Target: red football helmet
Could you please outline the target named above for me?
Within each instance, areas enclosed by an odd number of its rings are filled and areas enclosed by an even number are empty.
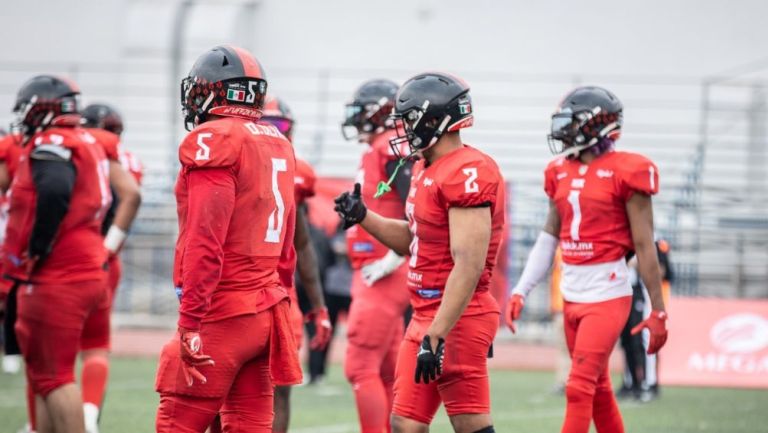
[[[291,142],[294,123],[294,119],[290,109],[282,99],[272,96],[268,96],[265,101],[263,109],[262,120],[273,125]]]
[[[263,69],[253,55],[244,49],[232,46],[218,46],[202,55],[195,63],[187,76],[181,83],[181,102],[184,114],[185,126],[189,131],[195,126],[208,120],[208,115],[238,117],[256,121],[261,117],[267,90],[267,83]]]

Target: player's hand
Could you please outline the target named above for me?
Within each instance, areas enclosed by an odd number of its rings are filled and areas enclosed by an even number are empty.
[[[346,192],[343,193],[334,200],[335,204],[334,210],[337,212],[344,222],[344,228],[345,230],[361,222],[365,217],[367,213],[367,209],[361,197],[361,187],[359,183],[356,183],[352,193]]]
[[[665,311],[653,310],[648,318],[644,320],[632,329],[630,334],[635,335],[639,333],[644,329],[648,329],[650,333],[650,337],[647,352],[649,354],[655,354],[663,347],[666,342],[668,335],[666,325],[667,315]]]
[[[183,328],[179,328],[180,340],[180,351],[182,363],[182,368],[187,385],[191,387],[196,381],[202,384],[207,382],[206,378],[197,368],[203,366],[213,366],[214,362],[210,356],[203,354],[202,350],[203,346],[199,332],[188,330]]]
[[[519,319],[522,310],[524,306],[524,297],[519,294],[512,294],[508,301],[505,319],[507,325],[513,333],[516,333],[516,328],[515,321]]]
[[[438,337],[436,346],[432,344],[432,339],[429,335],[425,335],[419,350],[417,357],[417,361],[415,373],[415,382],[418,383],[422,380],[424,384],[428,384],[430,380],[434,381],[442,373],[442,369],[445,352],[445,340]]]
[[[326,307],[322,307],[311,310],[306,316],[305,321],[314,323],[315,327],[315,335],[310,342],[310,348],[313,350],[322,350],[326,348],[330,341],[332,334],[332,325],[329,316],[328,311]]]
[[[405,258],[390,250],[385,256],[362,267],[361,271],[364,283],[369,287],[373,285],[375,282],[397,270],[400,265],[405,261]]]

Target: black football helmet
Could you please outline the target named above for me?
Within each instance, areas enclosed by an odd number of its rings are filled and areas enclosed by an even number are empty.
[[[217,46],[199,57],[186,77],[181,81],[181,101],[186,129],[191,130],[197,125],[206,121],[210,115],[238,117],[256,121],[261,117],[267,90],[267,81],[262,67],[253,55],[244,49],[232,46]]]
[[[11,126],[11,132],[20,134],[24,142],[34,134],[52,126],[77,126],[80,122],[79,108],[80,92],[79,88],[72,80],[50,75],[40,75],[31,79],[24,84],[18,92],[13,109],[16,119]]]
[[[291,142],[294,123],[294,118],[288,105],[280,98],[273,96],[268,96],[265,101],[263,109],[262,121],[273,125]]]
[[[388,119],[394,104],[394,99],[399,86],[393,81],[385,79],[374,79],[364,83],[355,91],[352,101],[347,104],[345,119],[342,125],[342,134],[346,140],[356,139],[362,134],[373,134],[382,132],[386,128],[391,127],[391,123]]]
[[[557,110],[552,116],[551,131],[548,137],[550,149],[554,154],[561,154],[569,158],[576,158],[583,150],[590,149],[597,154],[601,154],[612,147],[614,142],[620,137],[623,120],[623,105],[613,93],[603,88],[594,86],[578,87],[568,94],[562,101]]]
[[[430,72],[417,75],[404,83],[397,93],[392,116],[398,135],[390,141],[393,152],[400,153],[401,144],[407,142],[412,154],[420,150],[425,150],[434,145],[445,132],[453,132],[473,125],[474,119],[469,85],[461,79],[445,73]]]
[[[103,129],[120,136],[124,128],[122,117],[118,111],[113,107],[109,105],[101,103],[87,105],[81,112],[82,117],[81,122],[84,127]]]

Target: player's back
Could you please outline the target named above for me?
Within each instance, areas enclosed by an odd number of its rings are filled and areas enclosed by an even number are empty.
[[[211,303],[211,314],[220,315],[225,310],[244,308],[234,303],[243,303],[243,299],[231,297],[226,292],[252,292],[254,297],[252,306],[265,300],[257,292],[267,289],[278,289],[280,285],[277,269],[279,259],[292,242],[295,223],[294,186],[295,160],[292,145],[271,125],[258,124],[235,118],[224,118],[207,122],[194,129],[183,142],[180,149],[181,171],[176,187],[180,229],[176,255],[175,278],[178,286],[182,286],[182,278],[186,266],[195,267],[195,263],[186,264],[183,260],[188,238],[188,199],[196,191],[187,189],[190,171],[211,168],[225,169],[232,176],[235,186],[234,205],[230,220],[219,222],[228,226],[224,243],[220,278]]]
[[[112,199],[108,181],[108,164],[103,151],[91,134],[81,128],[51,128],[32,137],[24,150],[12,189],[7,237],[4,247],[6,254],[6,271],[19,278],[26,278],[24,258],[27,252],[35,218],[37,193],[32,171],[32,153],[49,152],[71,161],[75,169],[76,175],[67,212],[60,224],[49,254],[35,269],[33,282],[75,282],[102,278],[106,254],[102,247],[101,224]]]
[[[454,264],[451,256],[448,211],[451,207],[465,208],[487,206],[491,213],[491,235],[484,269],[476,288],[473,297],[464,314],[478,314],[499,308],[488,291],[506,221],[505,187],[501,173],[495,161],[489,156],[471,146],[465,146],[444,156],[427,167],[422,159],[414,165],[410,191],[406,207],[410,227],[414,237],[409,264],[408,284],[412,292],[412,303],[417,310],[435,308],[439,305],[446,282]]]

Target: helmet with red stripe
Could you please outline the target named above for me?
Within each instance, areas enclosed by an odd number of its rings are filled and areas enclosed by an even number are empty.
[[[124,128],[122,117],[118,111],[113,107],[109,105],[101,103],[96,103],[86,106],[81,113],[83,126],[90,128],[97,128],[106,130],[120,136]]]
[[[412,152],[427,149],[436,143],[445,132],[454,132],[473,125],[473,109],[468,84],[459,78],[446,73],[426,72],[415,76],[404,83],[397,93],[391,118],[394,120],[398,136],[391,140],[393,151],[400,148],[402,143],[407,142]]]
[[[218,46],[199,57],[186,77],[181,81],[181,100],[186,129],[191,130],[195,126],[208,120],[210,115],[236,117],[257,121],[261,116],[267,89],[267,83],[263,69],[254,56],[244,49],[232,46]]]
[[[18,92],[13,111],[16,116],[16,120],[11,127],[12,132],[20,133],[25,141],[36,133],[52,126],[77,126],[80,122],[79,106],[80,94],[79,87],[73,81],[60,77],[49,75],[39,75],[26,82]]]
[[[265,101],[261,120],[269,123],[273,125],[290,141],[292,141],[292,136],[294,121],[292,113],[288,105],[280,98],[273,96],[268,96]]]

